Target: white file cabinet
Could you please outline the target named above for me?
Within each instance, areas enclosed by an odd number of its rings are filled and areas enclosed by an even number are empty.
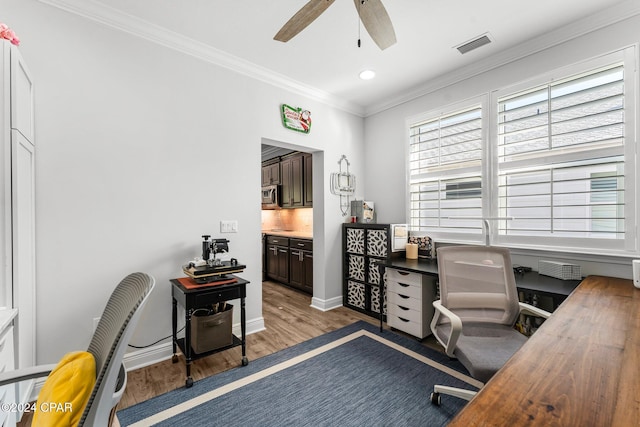
[[[387,324],[391,327],[402,331],[421,339],[431,334],[430,325],[434,313],[433,302],[436,298],[436,281],[435,277],[418,273],[405,271],[387,267]]]

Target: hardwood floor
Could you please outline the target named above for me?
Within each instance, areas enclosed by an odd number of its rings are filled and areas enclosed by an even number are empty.
[[[311,307],[311,296],[274,282],[266,281],[263,285],[263,314],[266,330],[247,336],[247,358],[251,361],[347,325],[360,319],[377,325],[377,320],[371,317],[344,307],[324,312]],[[183,356],[180,354],[180,360],[175,364],[168,360],[143,368],[129,372],[127,388],[118,408],[122,409],[185,385],[185,366]],[[192,365],[191,373],[194,381],[240,366],[241,356],[241,347],[233,348],[196,361]]]
[[[311,296],[277,283],[268,281],[262,283],[263,289],[263,314],[266,330],[248,335],[246,352],[250,363],[254,360],[355,322],[361,319],[378,326],[379,320],[348,308],[342,307],[324,312],[311,307]],[[175,389],[185,386],[186,373],[183,355],[177,363],[172,363],[170,359],[139,369],[128,372],[128,383],[124,394],[117,408],[122,409]],[[240,366],[241,356],[241,349],[239,346],[193,362],[191,371],[194,381]],[[423,341],[424,345],[437,348],[434,340],[428,338]],[[23,419],[18,427],[30,427],[30,419]]]

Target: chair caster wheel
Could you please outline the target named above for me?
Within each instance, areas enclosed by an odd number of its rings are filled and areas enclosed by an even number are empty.
[[[432,392],[430,396],[431,403],[434,405],[439,406],[441,405],[441,397],[440,393],[436,392]]]
[[[194,382],[192,378],[190,377],[189,376],[186,380],[185,385],[186,389],[187,388],[193,387],[192,386]]]
[[[242,360],[242,366],[247,366],[249,362],[247,357],[243,357]]]

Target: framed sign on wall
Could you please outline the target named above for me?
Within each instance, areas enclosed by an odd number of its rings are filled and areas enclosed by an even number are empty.
[[[282,104],[281,108],[283,125],[287,128],[296,131],[309,134],[311,126],[311,115],[310,111],[299,108],[295,108],[285,104]]]

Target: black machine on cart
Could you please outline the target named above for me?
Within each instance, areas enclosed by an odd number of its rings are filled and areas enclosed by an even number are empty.
[[[202,250],[202,260],[192,261],[183,267],[184,273],[191,278],[198,284],[207,284],[228,279],[227,275],[229,274],[242,272],[247,266],[238,263],[237,259],[233,258],[229,261],[222,261],[216,258],[216,254],[228,252],[229,248],[228,246],[229,240],[225,239],[214,239],[210,241],[210,235],[203,235]]]
[[[173,364],[178,361],[177,351],[179,347],[185,357],[187,379],[184,385],[188,388],[194,384],[191,375],[191,365],[194,360],[240,345],[242,346],[242,366],[246,366],[248,362],[246,355],[246,312],[245,308],[246,286],[249,282],[232,274],[242,272],[246,267],[233,258],[229,261],[222,261],[215,258],[217,253],[228,252],[228,239],[217,239],[209,240],[210,235],[204,235],[202,244],[203,248],[202,259],[197,259],[183,266],[183,272],[189,277],[178,279],[172,279],[172,296]],[[192,342],[192,319],[196,312],[234,299],[240,299],[241,329],[241,337],[239,338],[229,332],[231,339],[230,344],[217,348],[207,349],[198,354]],[[177,311],[178,304],[185,308],[185,338],[178,338],[177,333],[178,320]]]

